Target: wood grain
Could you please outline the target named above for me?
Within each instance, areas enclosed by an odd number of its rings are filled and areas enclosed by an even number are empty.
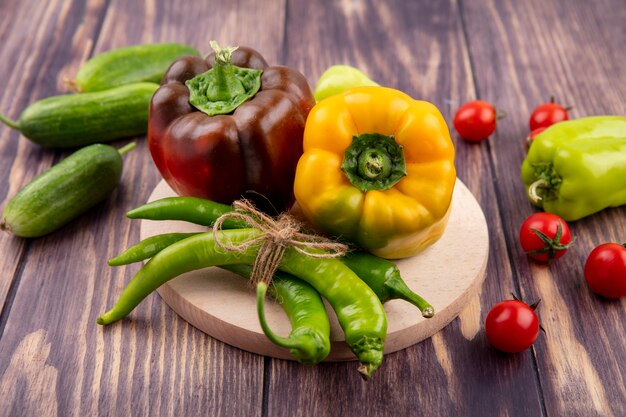
[[[486,2],[464,1],[464,17],[469,33],[469,46],[481,98],[494,101],[510,115],[506,123],[501,123],[496,134],[490,142],[490,151],[497,179],[496,192],[503,209],[508,207],[504,230],[509,247],[514,276],[519,283],[522,296],[528,300],[543,299],[539,314],[547,333],[535,345],[541,386],[546,390],[545,401],[546,412],[550,415],[602,416],[623,415],[626,411],[626,401],[611,401],[612,397],[624,399],[625,387],[622,362],[626,356],[624,341],[624,324],[612,319],[624,314],[624,303],[604,301],[591,293],[584,282],[584,260],[593,247],[605,241],[626,241],[626,208],[612,209],[570,224],[576,243],[564,259],[548,268],[530,263],[517,245],[518,229],[524,219],[535,211],[527,201],[518,171],[526,152],[520,144],[528,130],[527,119],[533,107],[545,101],[552,95],[562,102],[573,105],[572,116],[577,117],[598,114],[625,114],[623,82],[624,71],[614,71],[614,64],[624,63],[622,48],[607,40],[611,38],[608,26],[598,24],[600,16],[596,7],[587,4],[571,7],[555,2],[533,1],[521,9],[513,2]],[[494,48],[500,52],[487,62],[479,58],[488,55],[488,49]],[[487,47],[480,39],[493,38],[493,45]],[[510,75],[505,83],[495,84],[493,80],[503,79],[505,74]],[[490,18],[476,22],[486,11]],[[606,320],[613,325],[599,325]]]
[[[2,0],[0,8],[0,112],[14,118],[33,100],[65,91],[65,82],[89,56],[115,47],[144,42],[181,41],[206,51],[209,40],[257,47],[271,63],[289,64],[303,72],[312,86],[327,66],[342,62],[360,67],[375,80],[436,104],[449,122],[461,102],[478,97],[491,101],[508,114],[488,141],[472,146],[455,137],[457,174],[478,199],[489,224],[490,254],[484,288],[449,326],[428,340],[388,356],[372,380],[363,382],[349,363],[326,363],[313,367],[247,353],[211,339],[179,318],[155,294],[143,303],[129,320],[103,329],[95,326],[95,319],[114,299],[138,267],[109,268],[104,261],[138,240],[139,228],[123,216],[127,210],[144,202],[159,179],[142,137],[136,150],[126,156],[122,184],[107,201],[58,232],[38,240],[22,240],[0,234],[0,415],[85,415],[342,416],[474,415],[489,416],[626,416],[624,300],[607,301],[589,292],[582,277],[583,262],[592,247],[605,241],[626,241],[626,207],[608,210],[570,224],[577,241],[567,255],[549,268],[531,263],[517,244],[518,226],[533,210],[524,195],[518,171],[526,153],[522,145],[531,108],[553,95],[565,104],[573,105],[572,117],[596,114],[626,114],[625,8],[622,1],[490,0],[407,1],[303,0],[260,2],[249,0],[195,2],[152,0],[133,2],[118,0]],[[514,291],[529,301],[542,298],[538,313],[546,329],[532,349],[517,355],[502,355],[489,347],[481,325],[490,307]],[[6,127],[0,126],[0,207],[33,177],[69,153],[39,148]]]
[[[12,16],[12,19],[2,19],[0,34],[3,46],[0,52],[0,91],[4,92],[0,98],[0,112],[10,118],[17,120],[22,110],[32,101],[62,92],[62,79],[67,68],[78,65],[81,58],[78,51],[90,48],[93,38],[98,35],[97,30],[104,4],[97,1],[86,7],[79,2],[72,4],[57,0],[44,3],[23,1],[10,2],[2,5],[2,16]],[[0,207],[3,208],[7,201],[23,186],[54,163],[63,153],[41,148],[31,143],[17,132],[0,124],[0,179]],[[6,305],[10,290],[19,279],[19,268],[28,260],[28,241],[13,238],[3,232],[0,236],[0,252],[6,260],[0,280],[0,305]],[[80,38],[73,40],[74,33],[81,33]]]

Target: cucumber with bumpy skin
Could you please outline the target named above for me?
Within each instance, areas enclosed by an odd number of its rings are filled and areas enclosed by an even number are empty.
[[[21,237],[39,237],[55,231],[106,198],[117,186],[121,177],[123,164],[122,155],[134,147],[136,143],[132,142],[119,150],[107,144],[95,144],[82,148],[41,174],[19,191],[7,204],[4,210],[0,229]]]
[[[159,43],[155,44],[148,44],[136,45],[110,50],[97,55],[86,62],[77,73],[75,80],[71,83],[78,91],[87,92],[104,90],[123,85],[139,82],[149,82],[160,83],[161,79],[171,63],[182,56],[191,55],[200,56],[199,51],[190,46],[177,43]]]
[[[98,92],[62,95],[45,98],[30,105],[23,110],[17,122],[0,115],[0,121],[12,128],[19,130],[25,137],[44,147],[71,148],[144,134],[147,133],[149,107],[152,96],[158,87],[156,83],[136,83]]]

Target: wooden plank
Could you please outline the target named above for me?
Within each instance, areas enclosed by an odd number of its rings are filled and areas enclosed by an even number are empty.
[[[125,218],[126,211],[144,202],[160,178],[151,161],[144,138],[139,137],[137,149],[125,156],[125,169],[120,187],[105,202],[54,234],[31,242],[27,262],[21,264],[19,283],[5,320],[6,324],[0,346],[0,373],[0,388],[10,387],[11,396],[2,402],[8,414],[17,409],[34,410],[33,415],[45,415],[54,412],[64,415],[236,415],[257,416],[261,414],[264,359],[217,342],[190,326],[169,310],[155,293],[140,306],[130,319],[104,329],[95,324],[96,317],[112,304],[138,266],[115,269],[106,266],[106,259],[137,242],[139,225]],[[264,4],[253,1],[226,2],[220,6],[196,2],[130,2],[108,1],[100,35],[94,45],[94,53],[135,43],[167,41],[187,42],[206,52],[209,39],[215,39],[223,43],[244,43],[254,45],[274,63],[282,45],[284,2]],[[51,33],[33,40],[29,49],[39,65],[52,59],[71,78],[80,63],[87,57],[73,49],[72,42],[100,26],[88,18],[81,27],[58,27]],[[30,16],[33,29],[46,24],[47,18],[63,11],[75,22],[84,17],[68,5],[53,3],[39,14]],[[20,27],[7,53],[13,56],[20,43]],[[57,80],[47,75],[37,82],[49,90]],[[22,181],[20,172],[11,172],[12,181]],[[50,41],[60,32],[67,35],[56,43]],[[273,21],[273,26],[261,25],[258,21]],[[20,5],[18,17],[25,18]],[[35,6],[24,4],[24,11]],[[48,391],[50,384],[57,390]],[[34,74],[42,78],[43,71]]]
[[[623,53],[624,29],[622,24],[613,27],[607,20],[623,18],[625,11],[613,2],[582,2],[574,7],[560,2],[532,1],[522,4],[511,1],[489,2],[468,0],[461,3],[480,97],[495,103],[510,115],[501,122],[488,145],[495,168],[496,190],[504,217],[504,232],[511,256],[513,273],[521,288],[523,297],[528,300],[543,299],[538,312],[547,333],[540,336],[535,347],[541,386],[544,390],[545,409],[548,415],[594,416],[625,415],[623,365],[626,361],[626,349],[624,345],[624,303],[606,301],[592,294],[584,282],[583,269],[586,256],[594,246],[605,241],[626,241],[626,208],[612,209],[569,224],[578,241],[566,256],[549,268],[530,263],[517,244],[517,234],[522,221],[535,211],[526,199],[518,170],[526,153],[521,143],[528,130],[528,117],[533,107],[553,95],[560,101],[574,106],[573,118],[596,114],[625,114],[625,57]]]
[[[359,380],[354,362],[330,364],[307,368],[283,361],[273,360],[269,370],[268,413],[295,416],[314,415],[318,416],[431,415],[541,415],[541,406],[531,352],[512,357],[501,355],[489,347],[482,333],[482,318],[495,299],[505,297],[515,286],[511,276],[506,244],[501,231],[503,227],[493,183],[484,179],[492,177],[490,155],[484,147],[465,146],[455,138],[457,149],[457,173],[478,199],[490,225],[490,257],[487,269],[488,273],[481,295],[471,302],[455,321],[432,338],[405,350],[389,355],[372,379],[366,383]],[[475,95],[457,2],[395,2],[356,2],[290,3],[285,51],[286,63],[302,70],[313,86],[324,69],[333,64],[349,64],[359,67],[380,83],[403,90],[415,97],[433,102],[450,122],[456,106]]]
[[[287,63],[302,70],[312,84],[328,65],[341,62],[360,66],[377,80],[434,102],[449,120],[460,102],[478,95],[493,101],[509,113],[489,142],[474,146],[457,141],[457,167],[459,176],[478,198],[490,222],[491,255],[483,294],[468,305],[457,320],[430,340],[389,356],[370,382],[361,381],[352,362],[305,367],[289,361],[262,359],[214,341],[176,317],[156,295],[149,298],[129,319],[103,330],[94,325],[95,317],[110,305],[137,267],[110,269],[104,260],[138,240],[138,226],[124,218],[124,211],[143,202],[159,179],[141,139],[137,150],[125,157],[126,167],[122,186],[103,204],[60,232],[29,243],[0,234],[0,303],[5,306],[0,321],[0,415],[189,415],[414,415],[624,415],[624,302],[607,302],[592,295],[581,280],[582,261],[592,246],[605,240],[626,241],[626,210],[609,210],[571,225],[578,242],[563,260],[547,269],[528,262],[517,246],[517,228],[532,209],[523,196],[518,169],[525,154],[521,146],[530,107],[552,94],[575,106],[574,115],[609,113],[624,114],[624,9],[617,0],[607,0],[569,5],[533,0],[527,4],[509,1],[390,2],[372,5],[367,2],[271,2],[237,1],[206,5],[183,2],[127,2],[112,0],[102,27],[103,34],[94,45],[107,2],[37,2],[8,0],[2,3],[0,66],[0,111],[14,118],[32,100],[62,91],[64,78],[72,76],[94,46],[96,52],[132,43],[166,40],[186,41],[205,50],[208,39],[255,46],[273,62]],[[538,314],[549,332],[540,336],[534,350],[518,355],[501,355],[489,348],[482,332],[482,320],[493,303],[519,288],[526,299],[544,298]],[[43,150],[5,128],[0,128],[0,179],[0,195],[3,200],[66,153]]]
[[[17,120],[21,111],[31,103],[41,98],[66,92],[64,80],[67,73],[73,71],[90,51],[102,17],[103,1],[94,1],[87,5],[82,2],[51,1],[47,2],[16,1],[3,4],[2,11],[3,19],[0,28],[0,38],[3,46],[0,50],[0,112],[10,118]],[[0,208],[25,185],[62,155],[67,153],[42,148],[24,138],[20,133],[0,124],[0,179]],[[13,237],[7,233],[0,233],[0,240],[0,268],[3,272],[0,278],[0,305],[4,306],[10,289],[18,278],[20,265],[24,264],[28,241]]]

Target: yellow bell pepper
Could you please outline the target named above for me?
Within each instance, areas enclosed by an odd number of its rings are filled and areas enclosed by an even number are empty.
[[[307,119],[304,135],[304,152],[297,165],[294,188],[296,199],[305,217],[314,225],[329,234],[352,242],[378,256],[390,259],[397,259],[415,255],[438,240],[443,233],[447,223],[456,176],[454,164],[454,148],[446,122],[437,108],[432,103],[416,100],[395,89],[374,86],[355,88],[325,99],[313,107]]]

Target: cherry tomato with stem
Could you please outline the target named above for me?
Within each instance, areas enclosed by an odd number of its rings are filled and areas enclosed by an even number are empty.
[[[571,107],[565,107],[559,104],[555,103],[554,97],[551,97],[550,102],[541,104],[534,109],[531,113],[529,121],[529,126],[531,132],[542,127],[546,128],[556,123],[569,119],[569,111]]]
[[[540,302],[538,301],[532,305],[528,305],[514,296],[514,300],[506,300],[498,303],[491,308],[485,320],[485,330],[488,341],[492,346],[501,351],[509,353],[517,353],[526,350],[534,343],[538,336],[541,327],[535,310]]]
[[[486,101],[480,100],[473,100],[465,103],[459,108],[455,114],[453,122],[455,128],[461,138],[470,142],[479,142],[486,139],[495,131],[497,121],[500,117],[497,115],[495,107]]]
[[[587,258],[584,269],[584,274],[587,282],[592,291],[607,298],[615,299],[626,296],[626,244],[621,245],[617,243],[604,243],[594,248],[590,253]]]
[[[540,212],[529,216],[523,223],[520,229],[519,238],[522,248],[528,256],[537,261],[550,264],[564,255],[573,242],[569,227],[565,221],[559,216],[552,213]]]

